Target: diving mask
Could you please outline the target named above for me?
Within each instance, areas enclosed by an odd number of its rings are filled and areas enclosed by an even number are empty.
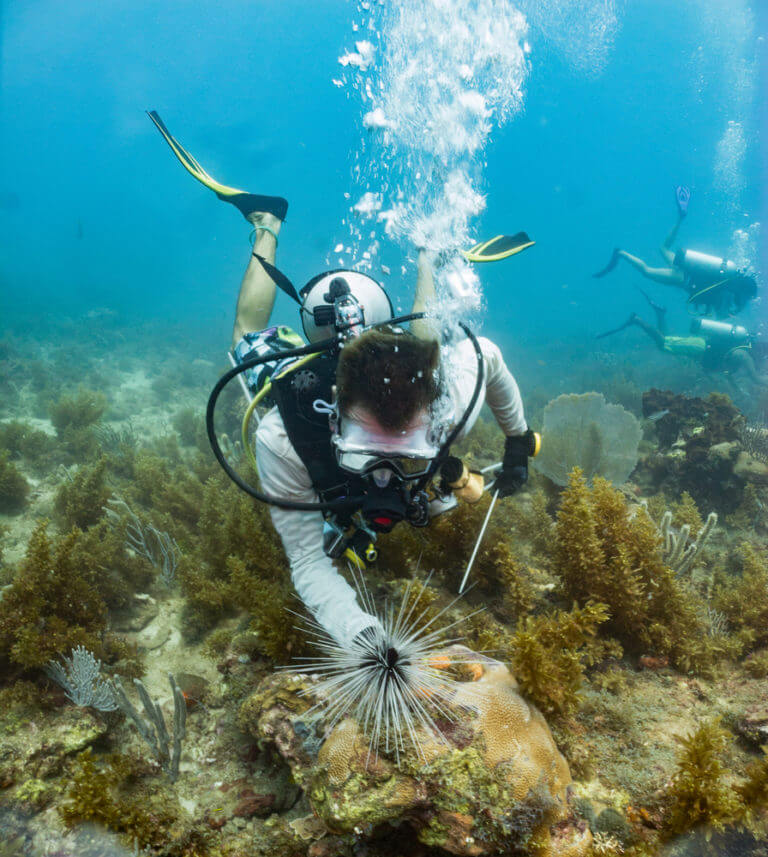
[[[427,473],[434,459],[440,451],[445,432],[443,424],[434,422],[430,415],[424,412],[417,416],[406,429],[399,431],[386,431],[366,412],[356,411],[343,417],[336,412],[331,420],[332,438],[338,463],[343,469],[358,475],[372,475],[381,488],[389,482],[388,471],[407,481],[416,479]]]

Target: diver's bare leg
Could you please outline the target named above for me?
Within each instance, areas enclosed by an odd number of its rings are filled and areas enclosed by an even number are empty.
[[[675,254],[672,248],[672,246],[676,240],[679,229],[685,217],[681,214],[667,236],[663,244],[660,248],[660,253],[669,266],[673,266]]]
[[[685,289],[685,281],[682,272],[673,267],[665,268],[655,268],[651,267],[638,257],[634,256],[623,250],[619,250],[618,255],[624,259],[645,277],[655,282],[674,287]]]
[[[233,333],[233,345],[237,343],[244,333],[262,330],[267,327],[273,308],[276,292],[276,285],[256,256],[252,255],[242,280],[238,298]],[[252,253],[264,258],[268,262],[274,265],[277,245],[276,236],[279,232],[283,222],[272,214],[255,212],[247,218],[256,229]]]
[[[412,313],[426,312],[428,307],[434,303],[436,299],[432,260],[425,249],[420,248],[418,252],[417,267],[417,278],[415,295],[412,309]],[[433,340],[438,338],[437,330],[433,324],[427,319],[413,321],[410,328],[416,337],[425,340]]]

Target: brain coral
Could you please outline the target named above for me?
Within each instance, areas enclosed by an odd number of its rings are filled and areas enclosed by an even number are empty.
[[[551,733],[541,713],[518,694],[516,681],[503,664],[489,660],[485,665],[483,675],[476,683],[461,685],[456,700],[457,704],[476,709],[478,713],[477,729],[484,741],[484,762],[491,768],[506,762],[513,773],[510,783],[515,800],[521,800],[543,782],[551,795],[565,803],[565,791],[571,780],[567,763],[555,746]]]
[[[607,403],[601,394],[592,392],[579,395],[572,394],[562,395],[550,402],[544,410],[541,453],[533,460],[535,468],[561,487],[567,484],[569,474],[577,465],[589,480],[596,474],[617,484],[625,482],[636,465],[638,458],[638,448],[642,432],[640,422],[621,406]]]
[[[455,645],[445,652],[453,660],[472,659],[482,665],[477,681],[458,681],[451,707],[456,720],[443,724],[444,744],[423,736],[423,755],[407,751],[397,763],[383,752],[371,755],[368,741],[354,720],[345,719],[334,727],[313,759],[296,752],[282,753],[297,780],[304,785],[316,816],[335,834],[359,834],[384,823],[409,823],[420,842],[465,857],[475,857],[522,848],[532,857],[580,857],[588,855],[592,836],[587,828],[573,821],[568,803],[569,770],[542,715],[519,695],[516,681],[505,666]],[[264,680],[272,687],[267,696],[257,691],[253,698],[280,700],[280,713],[246,701],[241,710],[241,724],[262,739],[282,735],[277,747],[296,747],[296,739],[284,739],[289,731],[304,737],[303,748],[316,725],[307,723],[303,706],[286,705],[289,677],[284,674]]]

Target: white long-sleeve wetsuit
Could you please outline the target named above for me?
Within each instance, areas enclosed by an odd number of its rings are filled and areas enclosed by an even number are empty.
[[[293,583],[299,596],[318,622],[342,645],[348,644],[358,632],[377,623],[376,619],[363,611],[357,602],[355,592],[338,572],[323,550],[323,515],[319,512],[288,510],[271,507],[272,520],[282,540],[290,565]],[[290,441],[277,408],[273,408],[260,423],[256,433],[256,455],[262,487],[266,494],[300,502],[319,502],[309,474]],[[499,348],[487,338],[478,338],[484,358],[485,376],[481,394],[460,436],[464,436],[474,425],[484,401],[488,404],[505,436],[520,436],[527,430],[522,402],[517,383],[505,364]],[[477,358],[471,342],[465,339],[442,353],[447,390],[452,399],[457,421],[469,404],[477,381]]]

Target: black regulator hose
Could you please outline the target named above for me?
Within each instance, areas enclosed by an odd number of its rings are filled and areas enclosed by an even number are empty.
[[[224,373],[212,389],[208,400],[206,412],[206,430],[213,453],[221,467],[233,482],[247,494],[264,503],[288,510],[329,512],[358,507],[363,500],[362,496],[349,497],[336,500],[316,503],[310,503],[288,500],[265,494],[248,483],[231,467],[222,450],[215,431],[215,409],[220,395],[229,382],[240,374],[256,366],[275,360],[274,353],[246,359],[241,363]],[[329,351],[339,346],[340,341],[338,335],[317,343],[280,353],[280,358],[297,357]],[[382,322],[370,327],[378,327],[403,323],[424,318],[426,313],[413,313]],[[460,325],[469,333],[464,324]],[[473,407],[477,397],[473,397]]]

